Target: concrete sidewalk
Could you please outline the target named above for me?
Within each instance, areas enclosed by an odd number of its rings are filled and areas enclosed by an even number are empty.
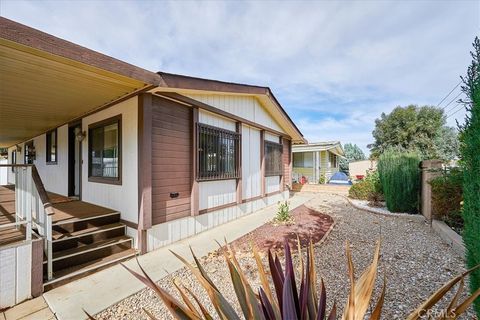
[[[134,277],[120,265],[114,266],[47,292],[43,295],[50,308],[60,320],[86,319],[83,309],[93,315],[143,289],[144,285]],[[215,240],[221,243],[225,237],[230,242],[257,228],[273,218],[277,210],[277,205],[272,205],[249,215],[227,223],[192,237],[138,257],[139,262],[153,280],[158,281],[167,275],[183,267],[182,263],[171,254],[171,250],[187,258],[191,258],[189,247],[190,245],[197,256],[201,257],[219,248]],[[297,193],[289,200],[291,209],[298,207],[313,198],[316,194],[302,193]],[[133,258],[125,263],[129,267],[135,270],[140,270]]]

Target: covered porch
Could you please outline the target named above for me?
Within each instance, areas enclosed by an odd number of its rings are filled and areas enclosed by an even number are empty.
[[[70,198],[51,192],[47,192],[48,197],[54,211],[52,218],[52,225],[70,223],[93,218],[105,215],[117,213],[115,210],[99,206],[93,204]],[[19,228],[10,225],[16,222],[15,209],[16,205],[15,198],[15,185],[4,185],[0,187],[0,246],[2,246],[25,240],[26,234],[26,229],[23,225]],[[55,235],[59,233],[54,231]]]
[[[343,149],[340,142],[321,142],[319,143],[297,145],[293,145],[292,149],[293,157],[293,170],[292,168],[294,182],[302,184],[326,184],[332,175],[339,171],[339,160],[344,154]]]

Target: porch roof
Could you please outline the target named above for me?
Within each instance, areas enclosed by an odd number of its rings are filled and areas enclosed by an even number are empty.
[[[329,151],[335,154],[343,157],[344,155],[344,151],[340,141],[329,141],[327,142],[319,142],[307,144],[301,144],[293,145],[292,148],[292,152],[295,153],[306,152]]]
[[[136,93],[162,84],[161,77],[157,74],[132,65],[7,19],[0,16],[0,147],[7,147],[26,140],[89,113],[110,103]]]

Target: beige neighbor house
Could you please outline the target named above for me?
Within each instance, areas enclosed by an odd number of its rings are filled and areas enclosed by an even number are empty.
[[[268,87],[238,84],[145,70],[4,18],[0,18],[0,147],[8,147],[8,186],[0,186],[0,308],[8,307],[68,279],[135,255],[147,252],[212,228],[288,198],[291,182],[292,144],[307,142]]]
[[[306,144],[301,144],[293,145],[292,149],[293,155],[293,179],[295,182],[302,183],[302,178],[304,183],[317,184],[321,182],[326,183],[333,174],[339,171],[339,159],[344,156],[344,151],[340,142],[338,141],[332,141],[330,142],[322,142]]]
[[[349,163],[349,175],[354,178],[357,179],[364,177],[371,171],[375,171],[377,166],[377,162],[374,160],[370,160],[366,159],[368,160],[364,160],[354,161]]]

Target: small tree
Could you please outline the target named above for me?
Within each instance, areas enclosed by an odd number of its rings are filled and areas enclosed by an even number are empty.
[[[439,131],[434,140],[434,144],[436,151],[437,158],[445,162],[455,159],[459,159],[459,151],[460,145],[459,136],[456,128],[444,126],[439,129]]]
[[[340,170],[348,175],[349,173],[349,163],[353,161],[363,160],[367,159],[364,153],[357,144],[347,143],[344,146],[344,148],[345,158],[341,158],[339,164]]]
[[[442,109],[431,106],[425,106],[419,107],[415,105],[410,105],[406,107],[397,107],[389,114],[382,113],[380,118],[375,120],[375,128],[372,134],[375,140],[373,144],[367,145],[371,150],[371,158],[378,158],[382,153],[390,148],[400,148],[409,151],[418,151],[423,159],[441,159],[447,161],[457,158],[458,152],[458,138],[455,129],[445,125],[446,119]]]
[[[462,90],[466,95],[468,99],[462,101],[466,107],[467,113],[464,126],[460,126],[461,134],[461,161],[464,172],[464,205],[463,209],[464,225],[463,239],[466,246],[466,253],[467,265],[470,267],[480,264],[480,41],[477,36],[473,44],[475,50],[471,53],[473,60],[467,71],[467,76],[462,78],[463,83]],[[480,271],[477,270],[470,275],[470,284],[472,292],[476,290],[480,287]],[[480,317],[480,299],[476,298],[475,307],[478,316]]]

